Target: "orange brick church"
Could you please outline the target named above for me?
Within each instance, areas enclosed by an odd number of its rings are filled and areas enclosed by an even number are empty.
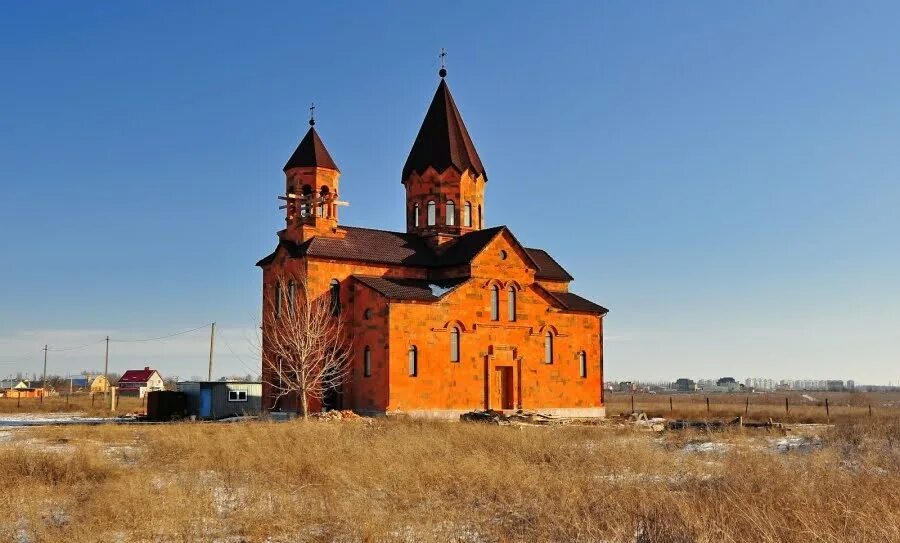
[[[543,249],[525,247],[506,226],[486,227],[485,189],[489,178],[445,80],[446,72],[442,67],[441,80],[401,173],[405,191],[406,232],[397,232],[343,225],[338,221],[340,170],[312,125],[285,166],[286,229],[279,231],[276,250],[256,264],[263,269],[264,300],[282,275],[304,276],[311,293],[331,297],[352,338],[351,370],[339,389],[313,408],[341,408],[368,414],[400,414],[451,417],[473,409],[526,410],[562,416],[603,417],[603,319],[608,310],[568,290],[573,277]],[[295,409],[297,399],[277,398],[271,386],[263,385],[263,404],[269,410]],[[263,367],[263,383],[273,382]]]

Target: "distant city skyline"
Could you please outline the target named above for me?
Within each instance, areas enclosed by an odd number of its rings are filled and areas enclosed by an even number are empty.
[[[577,279],[572,290],[611,309],[605,320],[605,379],[705,375],[842,376],[860,383],[900,383],[900,253],[896,237],[900,229],[900,55],[900,3],[728,4],[707,1],[646,6],[623,2],[406,4],[154,3],[142,0],[126,3],[10,2],[0,5],[0,52],[6,83],[0,89],[4,128],[0,133],[0,255],[0,374],[41,372],[43,344],[70,351],[48,352],[48,374],[104,367],[102,338],[149,339],[218,322],[214,375],[258,373],[259,361],[250,345],[260,311],[260,272],[253,264],[270,252],[283,219],[276,196],[284,189],[281,168],[305,131],[311,101],[316,103],[317,128],[341,170],[342,224],[404,230],[402,169],[438,79],[439,50],[446,47],[449,83],[489,176],[485,205],[485,226],[507,224],[527,247],[553,247],[553,256]],[[112,344],[110,372],[151,365],[165,376],[206,375],[208,328],[162,341]]]

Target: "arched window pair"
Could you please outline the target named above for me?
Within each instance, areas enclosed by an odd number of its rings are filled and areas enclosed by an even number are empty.
[[[500,305],[499,296],[500,298],[500,289],[498,285],[493,285],[491,288],[491,320],[495,321],[499,321]],[[514,286],[510,285],[507,289],[508,303],[508,319],[511,323],[516,321],[516,306],[517,302],[516,297],[516,290]]]
[[[416,229],[420,226],[420,214],[419,203],[414,203],[411,214],[412,212],[411,222]]]
[[[472,227],[472,207],[470,202],[465,202],[463,210],[463,226],[468,227]]]
[[[445,205],[445,224],[451,226],[456,225],[456,214],[454,201],[448,200]],[[427,203],[427,226],[435,226],[437,221],[436,212],[436,202],[432,200]],[[415,204],[414,209],[415,218],[413,222],[417,228],[418,226],[418,204]]]

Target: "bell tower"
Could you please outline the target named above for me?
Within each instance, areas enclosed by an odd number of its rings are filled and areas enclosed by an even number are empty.
[[[279,237],[300,243],[314,236],[325,236],[342,237],[343,232],[338,227],[338,207],[345,204],[338,200],[340,171],[315,129],[314,104],[310,109],[309,129],[283,168],[285,175],[285,195],[278,198],[284,201],[286,228],[279,233]]]
[[[443,64],[445,54],[442,50],[439,84],[402,171],[402,183],[406,190],[407,232],[425,237],[434,245],[439,247],[463,234],[484,228],[484,191],[487,175],[446,82],[447,71]]]

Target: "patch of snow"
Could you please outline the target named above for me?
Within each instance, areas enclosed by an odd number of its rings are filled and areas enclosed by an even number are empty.
[[[769,440],[769,444],[776,451],[781,453],[796,452],[810,452],[815,450],[819,450],[824,446],[820,437],[791,436],[782,438]]]
[[[131,417],[104,418],[102,417],[87,417],[82,413],[23,413],[19,414],[5,414],[0,417],[0,428],[31,426],[57,425],[80,424],[100,424],[112,422],[130,422],[135,419]]]
[[[112,460],[120,462],[126,465],[132,465],[137,464],[139,456],[143,453],[143,448],[135,445],[121,444],[123,445],[108,445],[104,447],[103,451],[106,456]]]
[[[12,440],[12,431],[8,430],[2,430],[4,431],[0,431],[0,443],[3,443],[8,442]]]
[[[725,453],[729,449],[730,445],[726,443],[716,442],[688,442],[683,448],[684,452],[703,453],[715,453],[720,454]]]
[[[808,401],[815,402],[819,401],[818,400],[812,396],[807,394],[803,394],[802,397]]]

